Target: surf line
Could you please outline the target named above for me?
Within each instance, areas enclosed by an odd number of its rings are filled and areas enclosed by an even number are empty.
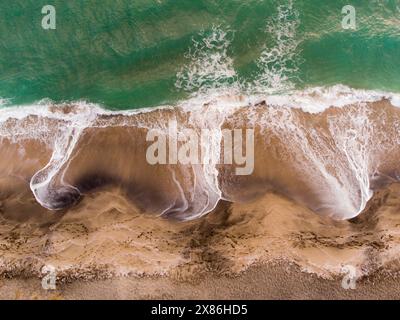
[[[237,175],[251,175],[254,170],[254,129],[245,129],[245,141],[243,141],[243,129],[199,129],[200,133],[194,129],[184,128],[178,131],[177,120],[171,120],[168,124],[168,128],[167,132],[156,129],[152,129],[147,132],[146,142],[154,142],[147,148],[146,155],[146,159],[148,163],[152,165],[161,164],[183,164],[181,165],[215,164],[236,165],[235,171]],[[221,142],[223,145],[223,152],[221,157]]]

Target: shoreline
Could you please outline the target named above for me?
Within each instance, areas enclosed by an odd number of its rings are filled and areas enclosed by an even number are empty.
[[[286,283],[287,293],[303,282],[300,298],[306,298],[318,292],[313,286],[341,290],[340,281],[316,280],[300,270],[286,268],[293,263],[303,270],[327,277],[334,275],[342,278],[343,268],[350,267],[359,275],[367,276],[379,271],[399,271],[400,217],[398,213],[400,194],[398,172],[400,111],[386,100],[329,109],[320,114],[312,114],[296,109],[271,107],[263,103],[249,110],[244,107],[234,113],[221,124],[213,118],[220,128],[256,127],[257,148],[254,174],[237,177],[232,166],[223,166],[213,169],[195,166],[151,166],[145,159],[147,124],[162,124],[176,114],[166,112],[131,118],[129,123],[122,117],[96,117],[96,125],[84,131],[69,132],[70,124],[49,119],[41,126],[43,131],[32,130],[32,123],[37,128],[38,118],[30,117],[4,123],[3,130],[9,136],[3,140],[2,149],[5,156],[0,165],[7,174],[0,181],[0,276],[15,280],[5,280],[4,297],[43,297],[39,279],[44,268],[54,268],[58,279],[75,280],[79,288],[67,284],[60,297],[72,298],[87,290],[87,297],[110,298],[192,297],[187,288],[204,298],[219,294],[226,298],[252,298],[251,292],[257,292],[256,298],[285,298],[280,283]],[[255,264],[267,264],[280,259],[288,260],[282,267],[264,267],[264,271],[243,271]],[[99,276],[139,276],[143,274],[170,276],[151,278],[117,278],[102,281]],[[179,114],[179,123],[185,124],[193,122],[190,114]],[[53,150],[43,142],[42,135],[60,146]],[[209,214],[191,221],[199,212],[204,213],[214,205],[218,205]],[[12,133],[29,134],[33,131],[37,136],[18,136],[15,141]],[[354,216],[357,208],[366,208],[356,218],[346,219]],[[26,276],[32,285],[27,285],[17,276]],[[34,197],[32,185],[37,185],[39,198]],[[224,274],[241,274],[236,278],[223,278]],[[204,124],[201,120],[191,125],[201,129]],[[194,287],[194,277],[204,276]],[[108,293],[101,293],[107,286],[113,289]],[[243,115],[252,115],[251,120],[243,120]],[[51,293],[45,292],[46,297],[58,297]],[[161,287],[168,291],[153,291]],[[360,116],[364,122],[355,121]]]

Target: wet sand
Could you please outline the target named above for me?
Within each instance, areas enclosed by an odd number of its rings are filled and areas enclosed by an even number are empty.
[[[87,109],[90,124],[81,124],[81,109],[75,107],[56,109],[63,113],[42,118],[44,125],[36,131],[38,116],[8,117],[0,128],[3,134],[0,185],[0,296],[4,298],[186,298],[339,298],[396,297],[398,278],[390,279],[400,271],[400,186],[398,173],[400,112],[386,100],[328,109],[315,115],[298,109],[267,106],[263,101],[252,109],[240,108],[223,117],[223,127],[240,126],[255,127],[256,147],[255,172],[250,176],[236,177],[231,166],[220,166],[216,172],[206,166],[150,166],[145,160],[145,134],[149,124],[154,125],[156,118],[161,128],[169,116],[180,116],[182,124],[193,123],[182,110],[159,110],[131,116],[92,113]],[[59,291],[45,293],[40,287],[43,267],[55,267]],[[344,290],[341,285],[344,268],[353,267],[360,280],[356,290]],[[52,155],[51,145],[58,147]],[[201,113],[210,106],[196,110]]]

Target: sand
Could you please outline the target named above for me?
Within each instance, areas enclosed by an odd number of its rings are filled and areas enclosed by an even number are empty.
[[[45,178],[50,167],[46,166],[52,152],[44,146],[40,130],[37,137],[14,139],[14,130],[23,127],[26,134],[32,132],[29,125],[38,121],[35,117],[12,120],[3,128],[10,135],[0,145],[6,156],[0,162],[0,166],[6,173],[0,179],[0,298],[230,298],[339,298],[396,297],[400,255],[400,184],[398,180],[398,128],[400,124],[400,112],[386,101],[368,105],[329,109],[322,114],[315,115],[292,109],[273,108],[261,103],[253,115],[257,123],[269,124],[275,121],[275,128],[259,126],[256,170],[252,176],[236,177],[228,167],[221,167],[218,177],[223,199],[218,198],[209,183],[204,184],[205,171],[178,165],[172,175],[169,167],[150,168],[139,164],[144,154],[144,127],[136,127],[162,118],[158,112],[131,117],[132,127],[123,125],[126,117],[109,115],[97,118],[98,126],[86,130],[80,137],[73,151],[65,172],[59,171],[48,188],[37,190],[41,197],[34,197],[29,183],[35,176],[38,183]],[[45,293],[40,286],[43,267],[54,267],[57,273],[58,291]],[[344,290],[340,282],[348,268],[353,268],[358,281],[356,290]],[[197,206],[208,209],[215,199],[217,207],[207,214],[189,221]],[[47,120],[44,131],[49,136],[50,128],[59,128],[59,120]],[[241,122],[243,109],[232,116],[226,124]],[[167,206],[171,212],[160,217],[156,213]],[[360,118],[369,120],[367,124],[352,120]],[[363,209],[357,217],[350,219],[358,209]],[[40,202],[42,196],[50,202]],[[365,128],[375,129],[367,134]],[[68,122],[61,126],[69,129]],[[65,184],[64,177],[72,184]]]
[[[153,299],[209,299],[213,300],[228,299],[298,299],[302,300],[319,299],[400,299],[400,278],[392,277],[387,275],[377,274],[357,281],[355,290],[350,289],[346,290],[341,287],[341,278],[330,280],[323,279],[314,275],[300,271],[298,267],[285,263],[281,263],[273,265],[263,265],[255,266],[235,277],[219,276],[211,274],[191,282],[174,280],[168,277],[146,277],[142,278],[126,277],[105,280],[85,281],[76,281],[72,283],[59,285],[56,290],[48,291],[42,290],[40,280],[31,278],[25,279],[4,279],[0,281],[0,299]]]
[[[6,241],[14,243],[14,251],[5,255],[10,261],[3,270],[0,286],[0,299],[396,299],[400,298],[398,270],[398,250],[397,239],[399,184],[393,184],[388,188],[377,192],[359,218],[351,221],[335,221],[321,217],[284,197],[273,193],[268,194],[256,201],[245,204],[222,203],[213,213],[201,220],[189,223],[180,223],[157,219],[149,219],[139,216],[133,219],[134,224],[121,213],[112,215],[114,225],[107,219],[96,219],[102,228],[85,220],[78,210],[75,217],[65,216],[52,231],[51,238],[47,232],[36,239],[40,243],[43,237],[52,242],[46,255],[42,255],[43,260],[34,260],[24,255],[31,249],[31,254],[39,254],[29,241],[24,245],[24,241],[17,238],[3,238],[3,253]],[[57,267],[70,266],[58,275],[56,290],[42,290],[39,270],[45,258]],[[340,268],[345,265],[354,265],[357,270],[356,288],[347,290],[342,287],[343,274]],[[116,236],[119,242],[108,243],[104,240]],[[134,239],[134,247],[121,240]],[[61,236],[75,240],[67,243]],[[156,275],[161,270],[165,270],[165,275]],[[165,259],[157,264],[155,259]]]

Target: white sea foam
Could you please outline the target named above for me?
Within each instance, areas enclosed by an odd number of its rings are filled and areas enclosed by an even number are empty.
[[[224,30],[221,26],[213,26],[209,32],[203,31],[199,34],[199,39],[192,39],[192,44],[185,56],[188,62],[177,74],[177,79],[175,84],[176,88],[191,92],[201,92],[206,90],[230,86],[236,82],[236,72],[233,66],[233,60],[228,54],[228,50],[233,38],[233,32],[228,29]]]
[[[381,91],[369,90],[353,89],[347,86],[339,84],[331,87],[317,87],[294,91],[289,94],[275,95],[271,95],[265,98],[267,104],[279,106],[286,106],[294,108],[300,108],[306,112],[315,113],[323,112],[325,110],[330,107],[341,107],[354,104],[361,102],[375,102],[383,99],[387,99],[391,101],[392,105],[400,107],[400,94]],[[257,98],[262,100],[262,95]]]
[[[400,93],[394,93],[381,91],[354,89],[340,84],[330,87],[316,87],[292,91],[286,94],[258,94],[254,95],[238,94],[237,89],[215,89],[189,97],[188,99],[177,102],[175,106],[167,105],[145,108],[114,111],[105,109],[102,105],[80,101],[75,101],[58,105],[46,100],[31,105],[19,105],[0,108],[0,124],[10,119],[21,120],[30,116],[36,116],[40,118],[59,120],[75,127],[84,127],[88,125],[87,118],[92,118],[96,115],[115,115],[128,116],[168,109],[180,108],[184,111],[205,119],[207,118],[207,113],[203,111],[206,106],[208,111],[217,111],[226,116],[230,114],[239,108],[247,106],[250,108],[254,105],[265,101],[267,105],[295,108],[299,108],[306,112],[313,113],[320,113],[331,107],[340,107],[366,102],[374,102],[386,99],[390,101],[393,106],[400,107]],[[65,113],[65,107],[71,106],[69,111]]]
[[[175,85],[178,90],[182,90],[199,95],[213,94],[216,89],[234,91],[238,94],[245,92],[249,95],[256,93],[270,94],[290,90],[295,86],[293,81],[298,70],[300,61],[298,47],[300,43],[297,34],[299,23],[299,14],[294,8],[291,0],[288,4],[278,6],[276,14],[266,22],[265,33],[266,42],[256,63],[258,69],[252,80],[247,80],[239,77],[234,67],[234,60],[229,54],[229,49],[234,39],[234,34],[228,27],[224,29],[222,26],[215,26],[208,32],[204,31],[192,40],[192,44],[185,56],[188,62],[176,74],[177,79]]]
[[[298,48],[300,43],[297,34],[299,23],[299,15],[298,11],[294,9],[292,1],[285,5],[281,5],[277,7],[277,14],[267,21],[265,31],[267,39],[266,43],[257,62],[258,71],[254,78],[255,80],[247,84],[247,92],[254,92],[269,93],[285,91],[295,88],[293,81],[298,70],[300,61],[299,56],[300,52]]]

